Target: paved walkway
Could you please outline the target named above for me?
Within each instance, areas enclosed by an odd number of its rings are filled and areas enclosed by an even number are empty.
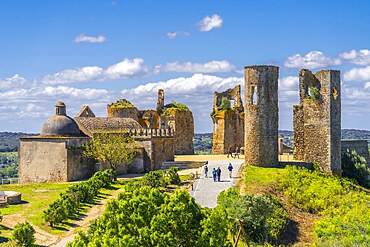
[[[217,198],[220,193],[225,190],[232,187],[236,181],[236,176],[243,161],[244,160],[233,159],[228,160],[209,161],[208,168],[209,166],[208,177],[209,178],[205,178],[204,170],[202,168],[202,174],[200,179],[196,180],[193,187],[193,191],[190,193],[195,199],[197,203],[204,207],[214,208],[217,204]],[[216,168],[221,167],[221,177],[220,182],[213,182],[212,172],[213,168]],[[229,162],[233,165],[233,174],[231,179],[229,178],[228,169],[227,169]]]

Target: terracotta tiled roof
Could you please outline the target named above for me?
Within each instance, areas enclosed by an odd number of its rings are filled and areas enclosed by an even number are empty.
[[[108,117],[110,118],[79,117],[75,117],[74,119],[78,125],[81,131],[85,133],[86,135],[91,136],[93,132],[104,131],[120,130],[131,129],[140,129],[141,125],[136,121],[130,118],[114,118]]]

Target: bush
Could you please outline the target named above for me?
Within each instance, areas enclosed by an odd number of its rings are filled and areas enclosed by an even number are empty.
[[[12,236],[15,241],[17,246],[31,246],[33,245],[35,241],[35,236],[34,238],[35,231],[33,227],[27,222],[23,223],[19,223],[15,226],[13,231]]]
[[[79,233],[73,242],[69,243],[67,246],[155,246],[211,247],[232,246],[227,239],[229,226],[227,214],[224,209],[218,209],[214,211],[207,209],[202,209],[188,193],[184,191],[177,191],[174,193],[163,192],[158,189],[145,186],[131,192],[126,192],[119,194],[118,199],[114,199],[108,202],[105,211],[101,217],[92,223],[86,233]]]
[[[165,187],[170,184],[180,185],[181,181],[181,180],[177,172],[178,172],[179,168],[177,167],[171,167],[170,169],[164,170],[150,171],[149,173],[145,174],[141,182],[143,186],[149,186],[155,188],[161,187]]]
[[[170,184],[179,185],[181,182],[181,180],[178,174],[179,168],[174,166],[165,171],[165,177],[166,183]]]
[[[231,103],[229,99],[225,97],[223,97],[220,106],[218,106],[218,110],[221,111],[227,111],[231,110]]]
[[[154,187],[152,188],[164,187],[168,185],[168,183],[163,179],[163,175],[164,171],[160,170],[156,170],[158,171],[150,171],[149,173],[145,174],[142,180],[142,185],[147,186]]]
[[[288,171],[279,183],[285,194],[297,207],[310,212],[316,212],[323,216],[321,220],[315,222],[314,229],[314,233],[316,238],[315,243],[316,246],[370,246],[370,196],[364,192],[362,192],[349,181],[345,179],[343,179],[317,171],[312,172],[302,168],[290,167],[286,167]]]
[[[109,186],[113,181],[115,177],[115,173],[112,169],[108,169],[102,172],[100,171],[95,173],[89,180],[78,183],[73,185],[68,188],[66,192],[60,194],[60,199],[58,199],[49,205],[49,208],[44,211],[43,217],[48,224],[52,227],[55,225],[59,224],[68,219],[75,217],[81,207],[84,203],[92,203],[98,194],[101,188]]]
[[[367,164],[365,158],[359,155],[354,151],[350,152],[348,149],[347,152],[343,153],[342,156],[342,167],[343,173],[341,174],[345,177],[355,179],[358,183],[360,185],[369,188],[370,186],[370,170],[367,166]]]
[[[343,195],[345,191],[339,178],[324,173],[319,171],[310,171],[305,168],[299,168],[292,166],[286,167],[287,171],[283,177],[279,181],[280,188],[284,191],[284,195],[286,195],[296,207],[312,213],[322,212],[330,206],[339,205],[340,199],[340,195]]]
[[[275,199],[269,196],[249,194],[242,196],[238,195],[235,190],[229,188],[229,190],[222,192],[218,198],[218,201],[222,207],[226,207],[229,215],[236,219],[240,219],[242,222],[244,230],[246,233],[249,241],[261,244],[266,242],[275,243],[278,239],[279,235],[283,233],[288,223],[289,218],[288,214],[281,204]],[[234,234],[236,234],[240,225],[236,222],[233,229]]]
[[[318,88],[314,87],[310,87],[309,90],[310,88],[310,99],[317,100],[321,99],[320,98],[320,90]]]

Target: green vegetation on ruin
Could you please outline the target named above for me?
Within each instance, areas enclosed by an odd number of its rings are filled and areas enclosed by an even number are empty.
[[[164,110],[165,109],[162,113],[163,116],[169,116],[171,115],[173,111],[190,111],[190,109],[184,104],[176,102],[173,101],[173,102],[164,106]]]
[[[117,101],[112,103],[111,104],[112,107],[123,108],[135,108],[135,106],[131,103],[123,99],[121,99]]]

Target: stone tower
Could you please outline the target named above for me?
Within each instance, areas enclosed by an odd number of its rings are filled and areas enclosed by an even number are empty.
[[[231,146],[234,153],[236,147],[244,147],[244,109],[243,104],[241,98],[241,87],[242,86],[238,85],[233,88],[229,89],[222,93],[214,92],[214,97],[213,110],[211,115],[213,122],[213,140],[212,153],[217,155],[218,154],[226,154]],[[231,104],[231,109],[219,109],[223,98],[230,100]]]
[[[341,114],[340,79],[340,71],[334,70],[325,70],[319,71],[315,74],[308,70],[302,68],[299,75],[300,104],[293,107],[294,129],[294,159],[306,162],[318,162],[322,170],[337,174],[341,174]]]
[[[278,163],[278,78],[279,68],[275,66],[269,66],[260,65],[256,66],[245,66],[245,105],[244,110],[245,118],[245,122],[244,126],[245,130],[245,163],[258,166],[267,167],[276,167]]]

